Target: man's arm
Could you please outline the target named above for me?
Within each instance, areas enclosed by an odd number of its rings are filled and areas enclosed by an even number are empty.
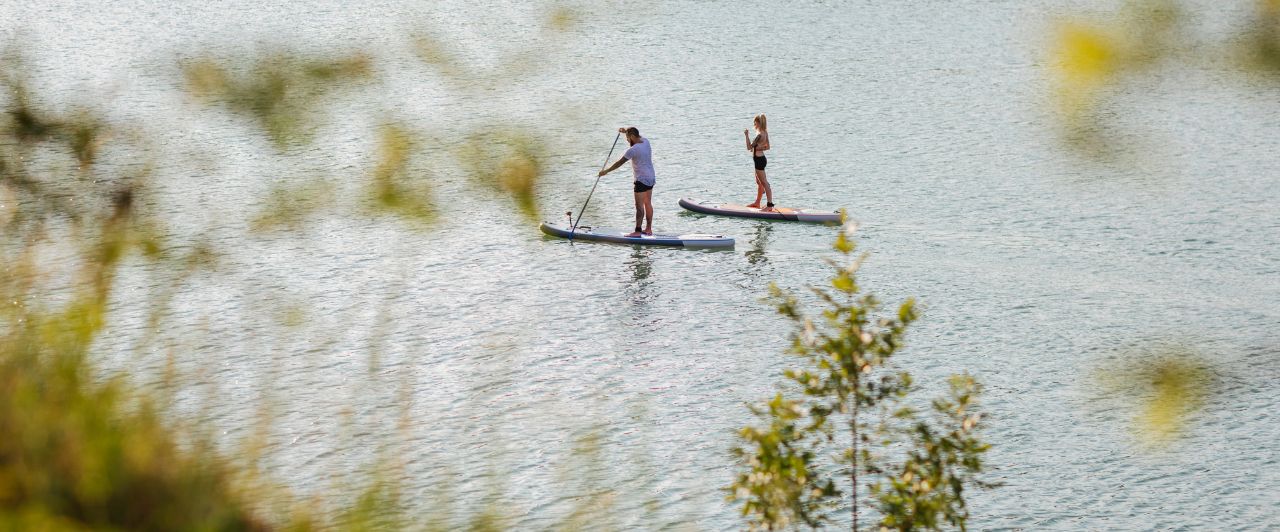
[[[598,176],[603,176],[615,170],[628,161],[628,158],[624,157],[620,158],[617,162],[610,167],[604,170],[601,170],[598,174]]]

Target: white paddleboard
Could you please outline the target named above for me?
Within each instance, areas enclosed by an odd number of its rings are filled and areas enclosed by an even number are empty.
[[[696,233],[658,233],[633,237],[626,235],[632,231],[621,229],[596,227],[580,225],[573,229],[566,225],[549,222],[543,222],[540,226],[541,232],[554,236],[573,240],[596,241],[638,245],[667,246],[693,248],[733,248],[735,243],[733,238],[719,235]]]

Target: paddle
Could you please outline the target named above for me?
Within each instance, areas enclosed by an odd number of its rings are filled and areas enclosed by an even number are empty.
[[[580,222],[581,217],[595,190],[601,177],[599,174],[582,208],[579,213],[577,220],[572,222],[569,239],[571,242],[577,226]],[[616,147],[616,145],[621,135],[621,131],[615,136],[615,140],[602,166],[601,171],[607,166],[612,153]]]

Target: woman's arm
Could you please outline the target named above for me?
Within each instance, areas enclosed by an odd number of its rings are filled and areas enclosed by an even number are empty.
[[[755,140],[755,149],[759,151],[765,151],[771,148],[770,146],[767,133],[761,133]]]

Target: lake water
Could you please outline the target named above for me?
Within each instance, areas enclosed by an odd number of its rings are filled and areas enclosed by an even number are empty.
[[[973,529],[1272,529],[1280,527],[1280,186],[1280,83],[1245,79],[1220,63],[1166,67],[1125,86],[1109,107],[1118,158],[1103,162],[1071,153],[1056,133],[1046,54],[1055,22],[1077,13],[1111,13],[1110,2],[985,1],[981,2],[604,2],[578,8],[580,23],[542,47],[536,28],[546,6],[491,7],[464,2],[9,2],[0,4],[1,35],[26,41],[35,80],[51,103],[101,101],[112,118],[138,126],[153,141],[153,201],[178,244],[206,239],[224,254],[219,271],[198,275],[178,291],[164,341],[137,352],[142,311],[137,307],[158,281],[142,267],[122,279],[111,333],[97,346],[107,370],[155,376],[173,351],[189,372],[180,407],[213,423],[230,442],[251,432],[265,391],[276,416],[271,473],[302,493],[338,489],[390,439],[406,467],[410,499],[426,502],[441,485],[474,503],[493,491],[492,470],[516,529],[544,528],[587,493],[618,489],[612,517],[622,527],[733,530],[743,523],[722,492],[737,470],[728,452],[737,430],[752,420],[743,404],[770,396],[787,361],[788,323],[761,300],[770,281],[792,290],[823,282],[835,228],[694,216],[675,205],[682,196],[747,202],[755,190],[740,134],[755,113],[768,113],[771,136],[768,173],[779,204],[849,209],[868,260],[861,284],[892,304],[916,296],[925,310],[899,362],[935,393],[945,375],[967,370],[986,385],[990,479],[1005,486],[969,494]],[[656,228],[721,232],[739,239],[733,252],[697,252],[564,242],[544,237],[505,200],[487,198],[447,158],[463,136],[484,126],[534,134],[545,143],[541,211],[550,221],[580,207],[620,125],[635,125],[654,143]],[[198,105],[180,92],[176,58],[244,54],[282,44],[315,53],[368,50],[383,82],[340,96],[312,145],[278,157],[251,123]],[[395,119],[429,134],[423,169],[445,214],[429,232],[382,218],[339,215],[318,218],[301,234],[247,234],[245,224],[273,185],[319,175],[354,184],[372,167],[373,124]],[[1219,375],[1216,393],[1178,442],[1154,451],[1140,446],[1131,430],[1135,402],[1103,393],[1099,374],[1169,343],[1200,353]],[[412,34],[431,31],[498,81],[445,82],[412,55]],[[587,223],[627,227],[632,215],[629,170],[604,177],[585,216]],[[1192,2],[1190,42],[1217,42],[1246,18],[1250,3]],[[576,438],[599,433],[598,455],[570,452]],[[504,58],[533,49],[515,63],[531,71],[517,75],[499,68]],[[141,167],[143,160],[116,160],[107,169]],[[304,316],[304,325],[287,326],[272,316]]]

